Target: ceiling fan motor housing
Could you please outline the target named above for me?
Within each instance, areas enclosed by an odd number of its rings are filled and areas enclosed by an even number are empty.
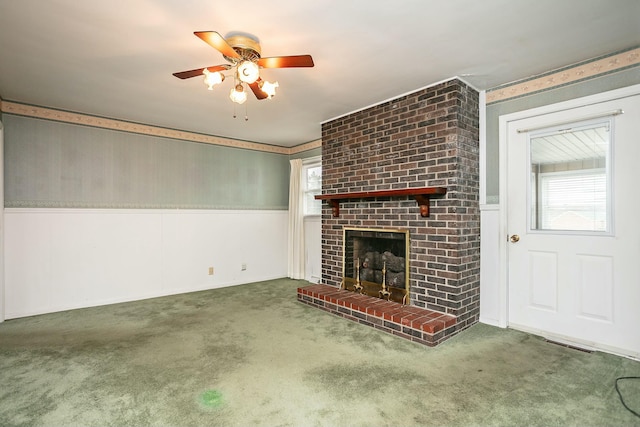
[[[243,58],[241,59],[224,56],[227,60],[233,63],[241,62],[242,60],[257,61],[261,56],[261,48],[259,42],[246,36],[234,35],[226,39],[226,42]]]

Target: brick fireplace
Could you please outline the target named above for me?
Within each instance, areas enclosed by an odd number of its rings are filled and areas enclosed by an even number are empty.
[[[299,300],[339,315],[427,345],[435,345],[477,322],[479,315],[479,276],[480,240],[478,130],[478,93],[459,79],[453,79],[322,124],[323,196],[340,195],[339,205],[333,200],[323,203],[322,222],[322,284],[298,289]],[[343,290],[344,252],[344,228],[385,229],[407,230],[409,237],[409,295],[405,305]],[[413,194],[412,190],[440,188],[438,197],[425,198]]]

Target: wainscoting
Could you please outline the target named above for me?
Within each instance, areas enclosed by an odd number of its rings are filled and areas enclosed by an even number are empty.
[[[505,316],[506,310],[506,301],[500,289],[500,234],[500,213],[498,204],[480,206],[481,220],[481,244],[480,267],[480,322],[495,326],[506,327],[507,321]]]
[[[35,209],[7,208],[5,212],[5,319],[12,318],[215,288],[277,278],[286,276],[287,233],[287,210],[256,210],[234,211],[212,210],[158,210],[150,209],[130,210],[108,209]],[[209,267],[213,267],[213,275],[209,275]]]

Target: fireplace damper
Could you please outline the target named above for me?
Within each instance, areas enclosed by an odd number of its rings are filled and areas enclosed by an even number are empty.
[[[410,289],[409,278],[409,230],[391,229],[345,228],[343,230],[343,288],[349,290],[371,296],[377,297],[404,304],[408,302]]]

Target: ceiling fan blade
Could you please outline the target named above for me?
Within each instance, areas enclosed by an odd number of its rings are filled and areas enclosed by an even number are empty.
[[[313,67],[314,63],[312,57],[309,55],[295,55],[293,56],[288,56],[270,57],[262,58],[257,61],[258,65],[264,68],[275,68],[298,67]]]
[[[253,83],[249,84],[249,86],[258,100],[268,98],[268,95],[264,92],[262,90],[259,86],[259,82],[263,79],[259,78]]]
[[[181,79],[186,79],[203,75],[204,68],[197,69],[179,72],[173,73],[174,76]],[[217,66],[205,67],[211,72],[222,71],[227,70],[232,67],[229,65],[219,65]]]
[[[240,59],[241,57],[226,41],[220,34],[214,31],[195,31],[194,34],[213,47],[219,51],[225,56],[227,57]]]

